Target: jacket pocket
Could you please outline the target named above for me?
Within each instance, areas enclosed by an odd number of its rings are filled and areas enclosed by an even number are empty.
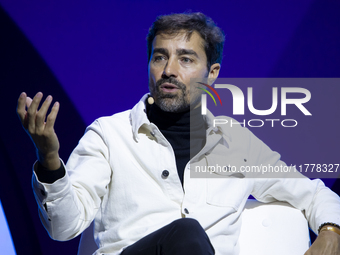
[[[242,178],[228,177],[223,178],[206,178],[207,184],[207,193],[206,200],[207,204],[215,206],[224,207],[231,207],[234,211],[238,210],[243,200],[247,199],[246,188],[246,180]]]

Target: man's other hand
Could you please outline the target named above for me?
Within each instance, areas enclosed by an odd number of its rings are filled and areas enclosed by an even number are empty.
[[[36,147],[38,160],[44,167],[50,170],[57,170],[60,166],[59,153],[59,142],[56,134],[54,130],[54,125],[59,109],[59,103],[56,101],[46,119],[46,115],[52,101],[52,96],[48,96],[38,111],[38,108],[43,96],[42,92],[38,92],[33,99],[27,96],[25,92],[22,92],[18,100],[17,112],[23,127],[30,137]]]
[[[305,254],[306,255],[340,255],[340,235],[332,231],[326,230],[328,231],[322,231],[318,236],[312,245]]]

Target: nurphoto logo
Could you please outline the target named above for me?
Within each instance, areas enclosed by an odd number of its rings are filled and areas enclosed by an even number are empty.
[[[281,116],[287,116],[287,105],[294,105],[306,116],[310,116],[312,115],[303,104],[307,103],[311,98],[311,92],[305,88],[297,87],[280,87],[280,98],[278,95],[278,87],[272,87],[271,106],[269,109],[255,109],[253,102],[253,87],[247,87],[247,106],[249,111],[253,114],[259,116],[266,116],[273,113],[277,110],[280,99]],[[227,89],[231,92],[233,104],[232,109],[233,115],[245,115],[245,98],[244,94],[240,88],[231,84],[215,84],[214,87],[202,82],[196,82],[203,85],[210,89],[217,97],[222,107],[222,100],[216,89]],[[243,126],[258,127],[264,126],[265,122],[270,122],[273,128],[276,122],[280,122],[283,127],[295,127],[299,123],[294,119],[251,119],[247,121],[244,118],[243,122],[234,122],[230,120],[218,118],[214,120],[214,126],[216,125],[229,124],[230,126],[243,124]],[[212,98],[216,107],[217,104],[213,94],[206,89],[198,87],[196,87],[208,93],[201,95],[201,115],[207,115],[207,94]],[[292,93],[302,95],[302,98],[289,98],[288,95]]]

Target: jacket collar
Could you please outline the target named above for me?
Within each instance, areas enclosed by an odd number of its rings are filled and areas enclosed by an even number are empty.
[[[130,113],[130,120],[134,137],[134,139],[138,142],[139,138],[138,134],[141,127],[144,126],[149,130],[151,131],[151,124],[147,116],[146,111],[146,107],[145,103],[149,95],[151,94],[147,93],[140,100],[132,109]],[[208,109],[206,115],[202,117],[205,121],[207,125],[207,136],[208,136],[214,133],[216,134],[220,134],[224,139],[225,140],[230,142],[231,138],[229,132],[227,132],[226,128],[220,125],[215,125],[214,127],[214,119],[217,119],[216,118]]]
[[[146,111],[146,107],[145,102],[149,95],[149,93],[148,93],[144,95],[140,100],[132,109],[130,113],[130,120],[132,128],[133,136],[134,134],[134,138],[137,142],[139,139],[138,132],[140,128],[144,125],[146,125],[148,128],[151,124],[147,117]]]

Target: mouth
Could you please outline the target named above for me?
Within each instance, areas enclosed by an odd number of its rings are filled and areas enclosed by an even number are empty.
[[[161,91],[166,92],[175,92],[179,90],[179,87],[173,84],[169,83],[162,83],[164,84],[160,85],[160,87],[159,87]]]

